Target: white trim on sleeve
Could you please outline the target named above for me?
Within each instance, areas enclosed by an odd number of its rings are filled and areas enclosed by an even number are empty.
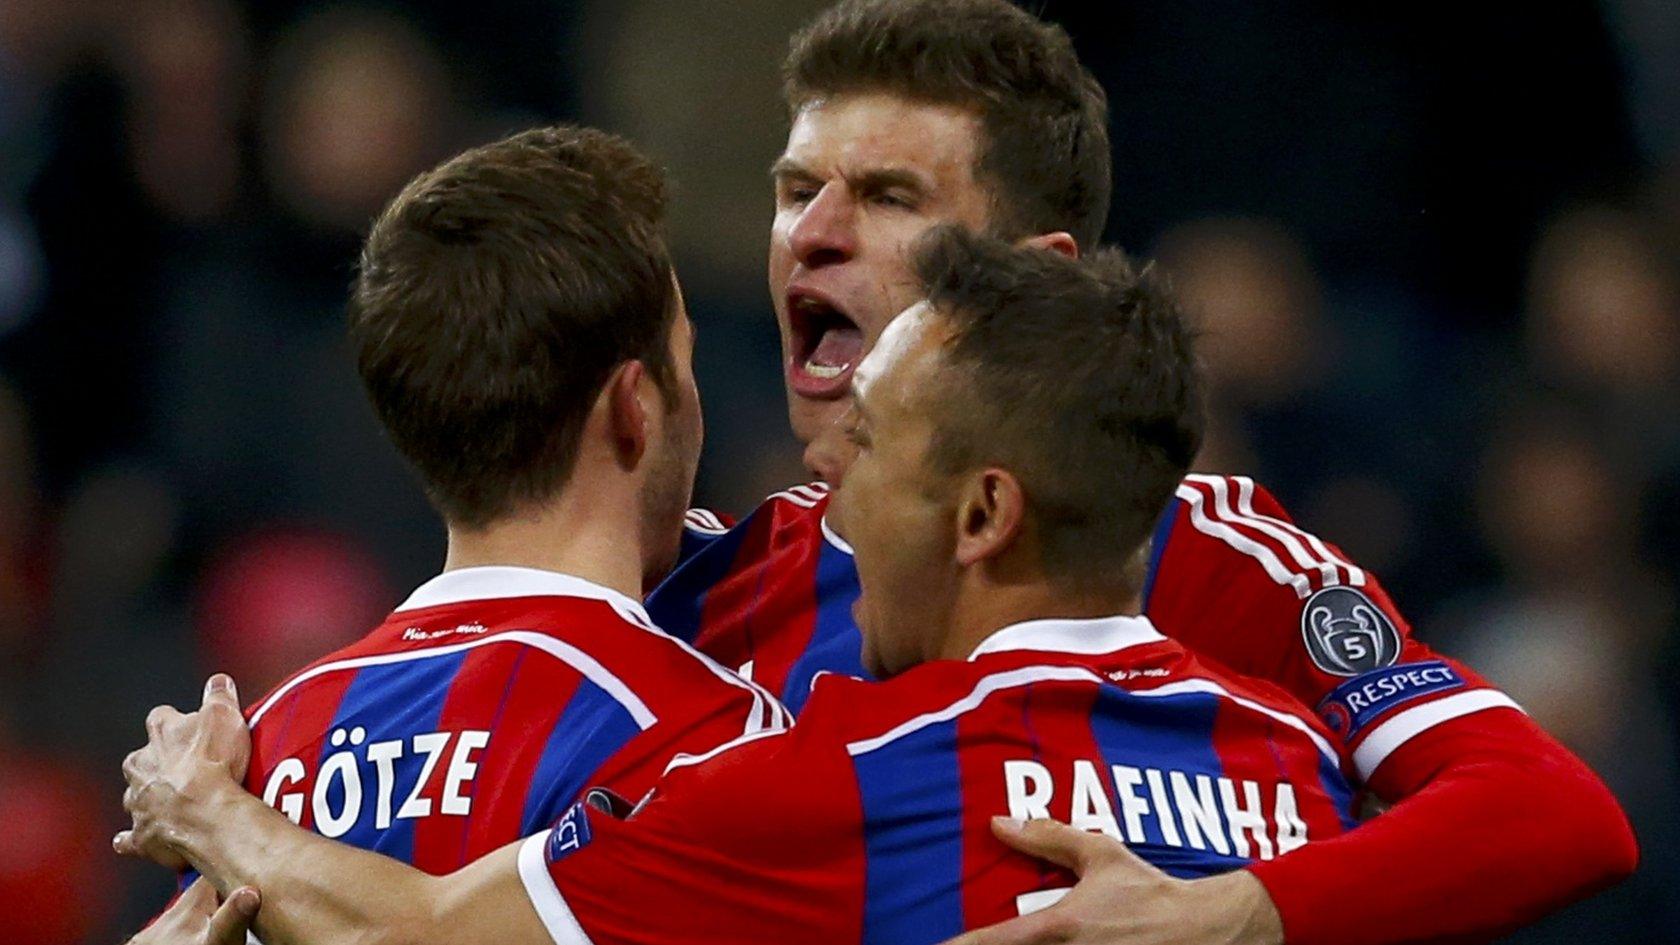
[[[557,888],[548,870],[544,850],[549,834],[548,830],[527,838],[521,845],[518,855],[518,870],[522,883],[537,914],[556,945],[594,945]]]
[[[1492,689],[1479,689],[1450,696],[1399,712],[1371,730],[1352,754],[1354,767],[1362,781],[1367,781],[1389,755],[1414,737],[1439,724],[1487,709],[1504,707],[1523,711],[1521,707],[1505,693]]]

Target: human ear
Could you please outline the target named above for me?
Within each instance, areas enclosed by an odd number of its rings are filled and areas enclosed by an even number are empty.
[[[1012,547],[1022,531],[1025,513],[1025,497],[1019,481],[1008,471],[996,468],[987,468],[972,475],[960,488],[957,504],[957,528],[956,555],[959,565],[968,566],[1001,556]]]
[[[625,469],[634,468],[641,460],[647,449],[651,433],[652,415],[644,401],[644,381],[648,380],[645,366],[639,361],[628,361],[618,366],[608,378],[602,395],[606,402],[609,432],[613,442],[614,455]]]
[[[1070,233],[1063,231],[1058,231],[1030,237],[1022,241],[1021,246],[1048,250],[1065,256],[1070,259],[1079,259],[1081,251],[1077,241]]]

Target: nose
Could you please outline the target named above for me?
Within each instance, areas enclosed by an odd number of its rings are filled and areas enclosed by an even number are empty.
[[[796,260],[806,268],[815,268],[844,262],[852,258],[856,251],[856,232],[852,201],[843,182],[832,180],[825,184],[815,197],[807,204],[788,233],[790,247]]]

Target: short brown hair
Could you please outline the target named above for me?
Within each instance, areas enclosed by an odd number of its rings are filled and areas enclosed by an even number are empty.
[[[930,458],[943,472],[954,473],[994,464],[1014,472],[1030,499],[1030,513],[1042,536],[1046,569],[1054,576],[1076,579],[1124,573],[1126,563],[1144,541],[1200,447],[1203,428],[1201,397],[1190,333],[1177,307],[1148,267],[1140,272],[1120,250],[1101,249],[1077,261],[1047,250],[1017,247],[952,227],[940,227],[923,238],[914,255],[930,306],[954,328],[942,357],[954,375],[948,408],[943,406]]]
[[[662,171],[621,138],[583,127],[533,129],[464,153],[413,179],[380,215],[365,243],[349,305],[349,331],[366,391],[397,449],[416,467],[433,504],[449,522],[475,529],[560,489],[572,472],[585,419],[603,383],[618,364],[642,360],[663,386],[673,384],[667,337],[675,309],[671,264],[663,230],[667,186]]]
[[[1063,28],[1039,20],[1005,0],[843,0],[793,36],[784,68],[784,96],[791,113],[823,95],[883,91],[914,100],[973,109],[981,119],[984,138],[975,174],[994,188],[994,231],[1007,238],[1066,230],[1083,246],[1094,245],[1101,235],[1109,208],[1111,177],[1106,95],[1080,60]]]

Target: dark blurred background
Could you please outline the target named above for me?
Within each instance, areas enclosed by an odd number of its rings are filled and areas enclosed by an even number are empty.
[[[456,150],[531,124],[574,119],[623,131],[666,162],[679,182],[674,232],[690,306],[702,328],[699,366],[710,426],[699,500],[736,514],[801,474],[786,422],[763,264],[771,201],[764,171],[786,133],[775,77],[785,36],[822,4],[813,0],[496,0],[331,4],[301,0],[0,0],[0,938],[15,945],[116,941],[164,901],[170,878],[107,853],[119,816],[119,758],[138,743],[147,706],[192,700],[205,672],[232,670],[253,695],[287,670],[363,632],[442,562],[442,531],[362,402],[340,321],[359,233],[408,176]],[[1424,638],[1479,666],[1600,770],[1632,812],[1645,863],[1633,882],[1519,937],[1520,942],[1644,942],[1679,939],[1675,608],[1680,546],[1680,7],[1668,1],[1360,4],[1194,0],[1094,4],[1050,1],[1034,7],[1066,25],[1112,97],[1116,188],[1110,238],[1165,265],[1204,328],[1217,417],[1204,468],[1257,475],[1304,521],[1383,577]]]

